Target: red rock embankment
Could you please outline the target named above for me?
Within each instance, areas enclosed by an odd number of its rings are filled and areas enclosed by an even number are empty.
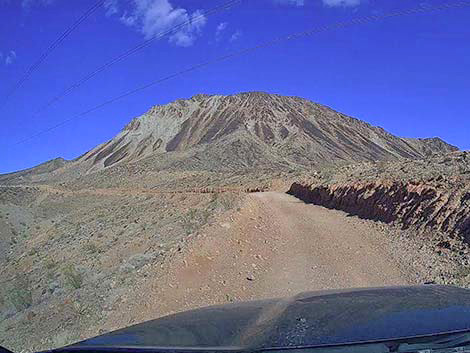
[[[384,222],[400,224],[404,228],[415,227],[422,230],[437,230],[450,236],[460,238],[468,244],[470,243],[470,191],[468,187],[463,190],[451,190],[439,189],[434,186],[418,182],[386,181],[371,181],[367,182],[361,182],[326,185],[320,185],[296,183],[292,184],[288,192],[307,203],[311,203],[333,209],[341,210],[360,217]]]

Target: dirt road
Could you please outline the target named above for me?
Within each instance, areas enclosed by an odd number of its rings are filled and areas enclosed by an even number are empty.
[[[287,194],[272,192],[250,194],[242,208],[235,215],[229,216],[205,230],[204,234],[185,245],[175,258],[146,274],[131,297],[124,297],[111,309],[106,329],[113,329],[175,312],[208,305],[244,300],[292,295],[299,292],[322,289],[407,284],[412,277],[400,268],[384,245],[387,241],[386,236],[364,222],[341,212],[306,204]]]

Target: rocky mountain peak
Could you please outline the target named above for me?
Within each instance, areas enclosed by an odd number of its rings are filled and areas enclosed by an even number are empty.
[[[253,167],[273,161],[285,165],[313,166],[323,164],[399,159],[403,158],[418,159],[437,153],[448,153],[458,149],[437,138],[422,139],[402,138],[393,135],[380,128],[305,99],[261,92],[245,92],[226,96],[218,95],[198,94],[189,99],[180,99],[165,105],[157,105],[141,116],[131,120],[117,136],[89,151],[67,166],[68,170],[75,168],[91,173],[119,164],[136,162],[147,157],[173,152],[206,151],[201,157],[213,165],[222,157],[224,165],[249,165]]]
[[[374,127],[364,122],[339,113],[329,108],[298,97],[289,97],[261,92],[244,92],[228,96],[200,94],[186,100],[178,100],[166,105],[155,106],[149,112],[131,121],[122,132],[113,139],[86,154],[82,160],[93,160],[93,169],[107,167],[119,162],[133,161],[151,154],[185,150],[225,139],[229,136],[242,134],[267,147],[274,145],[279,152],[291,154],[295,152],[309,162],[325,160],[369,160],[403,158],[419,158],[433,152],[450,152],[456,149],[439,139],[404,139],[391,135],[381,128]]]

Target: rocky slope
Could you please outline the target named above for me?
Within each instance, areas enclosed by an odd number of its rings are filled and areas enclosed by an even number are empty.
[[[213,95],[198,95],[186,100],[178,100],[167,105],[155,106],[145,114],[131,121],[116,137],[100,145],[71,162],[49,172],[49,180],[56,181],[71,180],[116,166],[134,164],[149,158],[167,167],[179,164],[190,165],[198,164],[198,169],[213,170],[214,165],[218,168],[258,168],[263,167],[287,169],[309,168],[332,163],[347,163],[357,161],[394,160],[401,158],[421,158],[437,153],[447,153],[457,149],[437,138],[423,139],[399,138],[379,128],[337,112],[325,106],[297,97],[289,97],[258,92],[252,92],[227,96]],[[45,181],[43,170],[38,167],[28,172],[28,181]],[[2,183],[17,183],[24,180],[19,173],[0,177]]]
[[[150,268],[155,269],[178,254],[185,243],[194,237],[206,226],[212,224],[219,215],[238,207],[239,202],[243,199],[243,194],[225,192],[221,193],[195,192],[180,193],[133,189],[83,189],[76,191],[44,185],[29,186],[0,186],[0,306],[0,346],[6,346],[15,351],[35,351],[67,344],[77,337],[64,337],[64,333],[71,332],[80,335],[92,327],[97,335],[112,306],[133,293],[136,280],[146,275],[153,278],[156,274],[144,272]]]
[[[365,218],[390,223],[396,223],[405,228],[419,229],[424,232],[438,232],[446,236],[440,245],[447,248],[451,246],[451,239],[458,239],[470,245],[470,153],[460,152],[419,161],[406,161],[391,163],[381,163],[353,165],[338,169],[328,176],[319,174],[317,180],[312,182],[300,182],[292,184],[289,193],[305,201],[330,208],[341,210]]]
[[[85,154],[79,161],[83,162],[92,160],[92,169],[107,167],[122,161],[131,161],[154,153],[186,150],[194,146],[212,143],[232,134],[242,131],[247,133],[256,142],[271,146],[282,156],[291,157],[295,155],[304,157],[309,162],[319,162],[332,159],[345,160],[375,160],[402,157],[409,158],[423,157],[434,152],[448,152],[455,149],[438,139],[400,139],[378,128],[336,112],[326,107],[303,99],[256,92],[227,96],[215,96],[199,95],[187,100],[180,100],[164,106],[157,106],[141,117],[135,119],[115,138]]]
[[[69,162],[62,158],[57,158],[52,160],[45,162],[35,167],[20,171],[6,174],[0,174],[0,184],[5,184],[12,181],[19,184],[23,183],[27,183],[35,181],[40,181],[43,179],[48,180],[53,176],[55,171],[59,170],[63,167]]]

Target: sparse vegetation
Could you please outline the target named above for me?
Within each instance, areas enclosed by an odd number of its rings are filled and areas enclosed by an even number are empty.
[[[207,223],[210,216],[210,212],[207,209],[201,210],[193,208],[183,215],[181,219],[182,227],[184,229],[185,233],[189,235]]]
[[[57,264],[57,262],[50,258],[46,258],[46,260],[44,262],[45,267],[47,270],[51,270],[55,268],[56,268]]]
[[[78,332],[72,331],[63,331],[59,333],[52,339],[52,346],[55,348],[60,348],[78,341],[79,337],[79,336]]]
[[[7,294],[7,298],[17,311],[21,311],[29,308],[32,304],[32,293],[29,281],[26,276],[18,276],[14,281],[9,289]]]
[[[228,211],[228,210],[232,209],[232,208],[234,204],[234,198],[232,194],[228,193],[223,193],[219,199],[219,203],[222,207],[224,211]]]
[[[470,266],[460,266],[456,274],[458,278],[460,278],[462,279],[467,277],[470,276]]]
[[[226,192],[213,192],[210,201],[210,206],[211,204],[213,209],[220,208],[223,210],[221,211],[226,211],[232,209],[234,205],[236,199],[232,193]]]
[[[98,252],[99,250],[98,246],[95,243],[91,242],[87,242],[83,247],[86,252],[90,254],[93,254]]]
[[[83,278],[82,274],[78,271],[77,270],[74,265],[70,264],[67,264],[63,269],[62,273],[66,284],[69,286],[74,289],[78,289],[82,286],[83,282]]]

